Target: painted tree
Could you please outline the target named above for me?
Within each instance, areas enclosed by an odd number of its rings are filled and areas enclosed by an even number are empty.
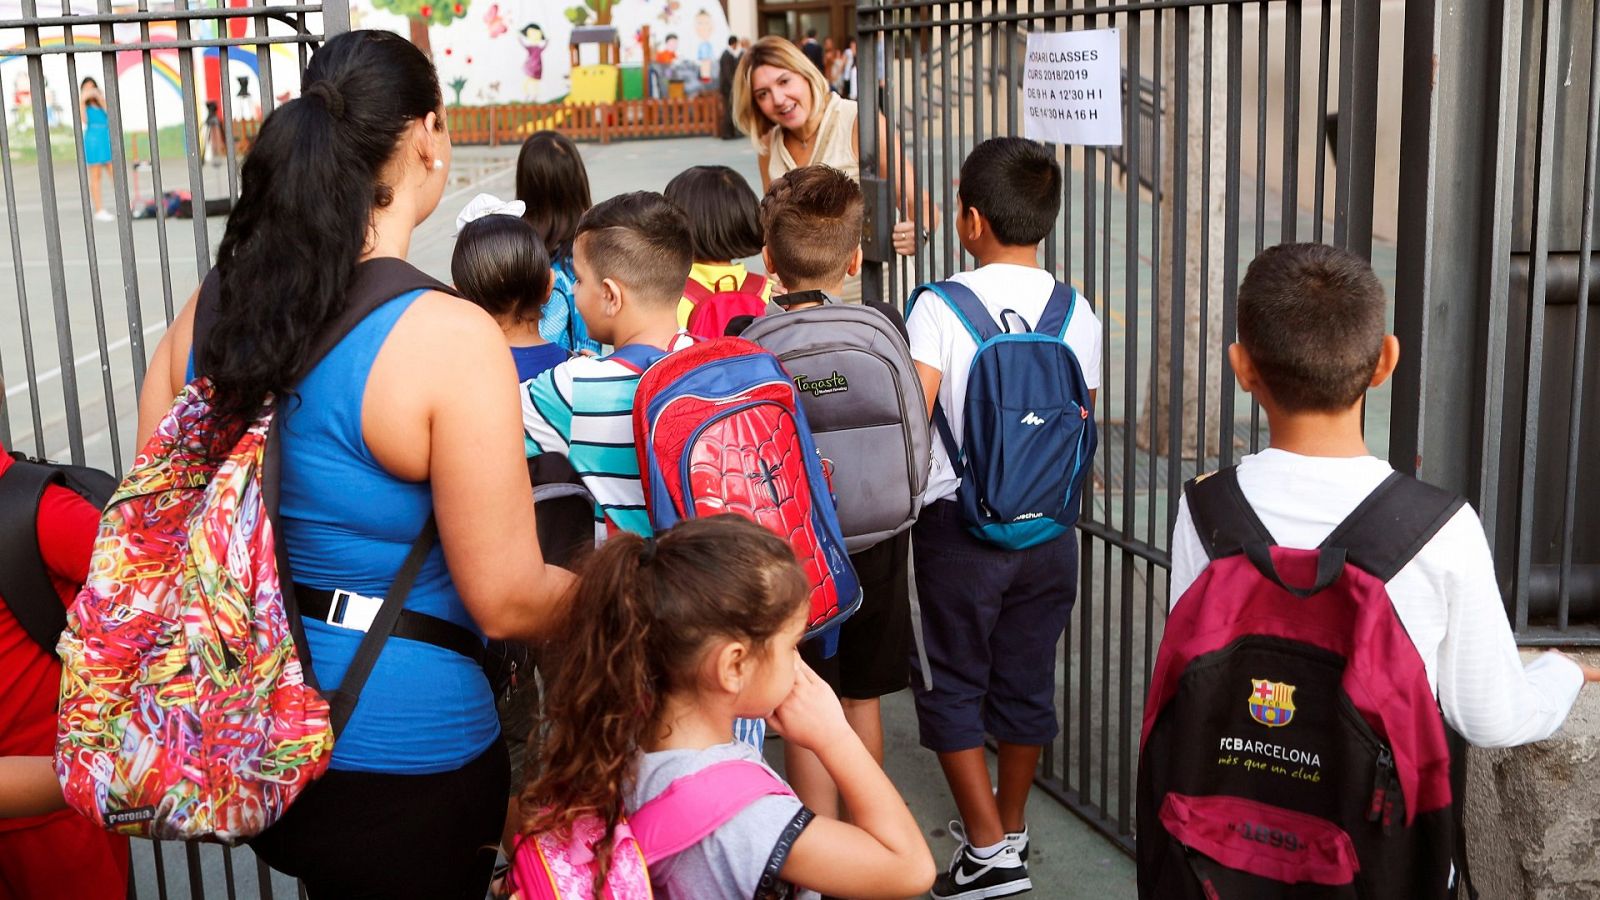
[[[410,24],[410,40],[432,59],[431,45],[428,28],[432,25],[447,25],[465,16],[470,0],[374,0],[374,7],[405,16]]]
[[[612,0],[583,0],[582,4],[574,5],[566,10],[566,16],[573,25],[578,26],[593,24],[598,25],[607,25],[611,23],[611,8],[613,4]]]

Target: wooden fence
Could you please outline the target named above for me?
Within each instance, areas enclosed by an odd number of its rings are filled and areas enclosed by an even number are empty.
[[[707,92],[691,98],[645,99],[581,105],[553,104],[507,104],[473,107],[448,107],[447,122],[454,145],[488,145],[519,144],[536,130],[556,130],[577,141],[597,141],[602,143],[630,139],[717,135],[723,102],[719,94]],[[247,152],[260,127],[260,121],[252,119],[233,122],[239,154]]]
[[[691,98],[644,99],[581,105],[553,104],[509,104],[475,107],[452,107],[446,110],[453,143],[466,145],[520,144],[528,135],[540,130],[556,130],[577,141],[609,142],[629,139],[717,135],[722,107],[721,95],[707,92]]]

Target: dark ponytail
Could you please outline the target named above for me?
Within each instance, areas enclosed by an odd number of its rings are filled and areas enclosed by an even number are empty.
[[[612,829],[619,823],[637,756],[658,732],[666,694],[690,687],[700,655],[709,639],[721,636],[747,640],[759,647],[779,633],[809,599],[810,586],[788,543],[763,527],[736,515],[687,520],[652,542],[627,533],[612,537],[590,558],[573,599],[560,658],[548,689],[537,756],[530,754],[527,783],[520,798],[524,833],[565,832],[579,816],[596,815],[608,824],[607,836],[597,848],[602,880],[610,858]]]
[[[433,64],[408,41],[388,31],[351,31],[333,38],[312,56],[302,82],[302,95],[269,115],[241,169],[241,191],[218,250],[216,267],[222,283],[217,320],[198,358],[215,385],[215,405],[222,414],[250,415],[269,394],[287,395],[303,372],[299,371],[319,333],[343,311],[352,273],[367,244],[373,213],[393,201],[393,191],[380,177],[411,123],[441,109],[442,99]]]

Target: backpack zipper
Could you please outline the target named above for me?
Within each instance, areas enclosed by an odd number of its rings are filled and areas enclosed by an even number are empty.
[[[1384,833],[1389,834],[1392,828],[1393,797],[1390,795],[1398,788],[1395,763],[1391,751],[1386,747],[1380,747],[1375,767],[1374,787],[1366,817],[1369,822],[1377,822],[1381,820]]]

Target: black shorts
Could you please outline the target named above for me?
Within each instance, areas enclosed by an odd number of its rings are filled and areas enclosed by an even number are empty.
[[[822,659],[822,641],[814,639],[800,646],[801,657],[844,699],[869,700],[899,691],[907,687],[911,632],[908,582],[910,530],[850,556],[864,593],[860,609],[840,626],[839,647],[832,658]]]

